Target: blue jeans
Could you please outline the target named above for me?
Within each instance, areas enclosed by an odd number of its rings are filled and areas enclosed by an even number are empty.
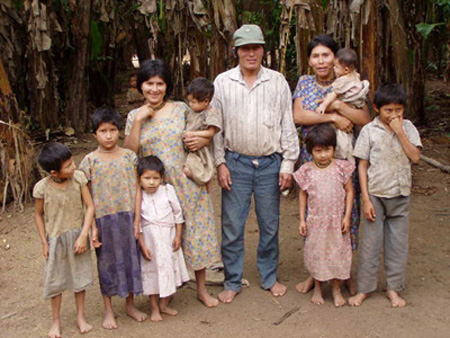
[[[277,271],[279,251],[278,240],[280,193],[279,188],[279,174],[281,163],[281,155],[276,153],[268,156],[259,157],[247,156],[233,152],[227,151],[225,157],[227,166],[230,172],[232,181],[231,192],[222,188],[222,257],[225,269],[225,278],[224,289],[240,292],[244,265],[244,241],[245,225],[250,207],[252,194],[254,195],[255,207],[259,229],[259,243],[257,253],[257,264],[260,275],[260,283],[264,289],[268,289],[274,285],[277,280]]]

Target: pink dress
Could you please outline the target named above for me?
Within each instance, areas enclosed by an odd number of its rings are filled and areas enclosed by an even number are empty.
[[[141,228],[144,242],[151,254],[153,260],[149,261],[142,257],[141,260],[143,294],[148,295],[153,295],[157,294],[163,298],[170,296],[176,292],[176,288],[189,280],[189,276],[184,259],[183,253],[181,248],[174,252],[172,244],[176,234],[175,224],[184,223],[180,204],[177,198],[174,188],[169,184],[159,186],[158,190],[152,194],[148,194],[142,190],[141,219]]]
[[[302,190],[306,191],[308,195],[307,202],[308,206],[307,215],[307,234],[304,247],[304,257],[305,267],[314,279],[321,281],[336,279],[344,280],[350,278],[352,255],[350,233],[342,234],[342,221],[345,210],[345,192],[344,185],[348,182],[355,167],[348,161],[336,159],[333,165],[326,169],[316,169],[311,162],[306,163],[294,173],[294,178]]]

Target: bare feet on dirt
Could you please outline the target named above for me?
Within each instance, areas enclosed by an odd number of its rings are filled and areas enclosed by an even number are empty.
[[[47,335],[48,338],[60,338],[61,336],[61,328],[59,320],[58,322],[54,322],[50,330]]]
[[[159,310],[159,309],[157,310],[153,310],[151,311],[150,320],[154,322],[162,321],[163,319]]]
[[[275,283],[270,289],[271,292],[274,297],[280,297],[286,294],[287,290],[287,287],[284,285],[278,282],[275,282]]]
[[[81,318],[77,318],[77,325],[79,329],[80,333],[86,333],[92,330],[92,326],[86,322],[86,321],[84,317],[79,317]]]
[[[400,307],[404,307],[406,306],[406,302],[399,294],[399,293],[389,289],[386,291],[386,295],[389,300],[390,300],[391,306],[395,308]]]
[[[358,293],[354,296],[349,298],[349,305],[351,306],[355,306],[355,307],[359,306],[363,303],[366,298],[368,298],[368,294],[360,293]]]
[[[219,305],[219,300],[216,298],[212,296],[206,291],[202,292],[198,292],[197,297],[207,308],[213,308]]]
[[[305,294],[309,292],[314,286],[314,281],[312,277],[311,276],[307,276],[309,277],[304,281],[300,283],[297,284],[295,288],[296,288],[297,291],[303,294]]]
[[[231,303],[234,299],[238,293],[236,291],[230,290],[223,290],[223,291],[219,293],[218,298],[222,303]]]
[[[102,326],[105,329],[111,330],[116,329],[118,328],[116,320],[113,312],[105,311]]]
[[[324,298],[323,300],[322,290],[319,283],[319,287],[316,282],[316,284],[314,288],[313,294],[311,298],[311,301],[313,304],[320,305],[324,304]]]
[[[126,310],[126,314],[130,317],[139,322],[145,321],[146,320],[148,316],[145,313],[138,310],[133,306],[127,306]]]
[[[174,309],[167,306],[165,307],[160,306],[160,313],[163,313],[169,315],[174,316],[178,315],[178,311]]]
[[[345,305],[346,304],[346,300],[345,299],[342,295],[341,291],[340,286],[338,287],[333,287],[332,293],[335,307],[341,307]]]

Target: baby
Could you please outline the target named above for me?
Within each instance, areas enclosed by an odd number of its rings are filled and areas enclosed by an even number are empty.
[[[192,110],[188,114],[186,118],[186,124],[184,137],[198,136],[204,138],[211,139],[216,133],[220,131],[220,118],[218,114],[210,105],[214,92],[214,86],[211,82],[204,78],[197,78],[192,81],[187,89],[187,97],[189,105]],[[189,151],[183,170],[185,175],[199,185],[206,185],[209,191],[207,183],[211,181],[215,170],[214,162],[209,148],[205,147],[194,151]]]
[[[333,91],[327,95],[319,106],[316,111],[321,114],[325,113],[326,109],[334,100],[338,99],[349,105],[359,109],[363,107],[365,103],[367,94],[369,90],[369,83],[367,80],[361,81],[359,73],[356,70],[358,59],[354,50],[348,49],[340,49],[336,55],[334,70],[337,79],[332,83]],[[353,147],[352,143],[353,137],[352,133],[346,133],[340,130],[336,130],[337,138],[337,146],[335,152],[335,157],[339,159],[346,159],[354,163],[353,153]]]

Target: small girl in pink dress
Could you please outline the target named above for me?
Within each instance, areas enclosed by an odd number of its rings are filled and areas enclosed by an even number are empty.
[[[324,300],[322,295],[321,282],[332,280],[332,291],[335,307],[345,306],[346,302],[341,293],[340,281],[350,279],[352,255],[350,237],[351,210],[354,193],[351,179],[351,175],[354,169],[354,165],[348,161],[334,159],[334,153],[336,146],[336,132],[330,124],[320,124],[311,129],[305,140],[307,150],[313,156],[313,161],[305,163],[294,174],[294,178],[301,188],[300,195],[300,219],[299,234],[306,237],[304,247],[304,261],[306,269],[314,279],[315,287],[311,302],[318,304],[323,304]],[[306,206],[308,206],[308,212],[306,217]]]
[[[138,174],[141,188],[136,199],[136,215],[142,215],[135,219],[135,231],[139,232],[139,242],[143,258],[141,262],[143,294],[150,296],[151,316],[151,321],[162,321],[161,313],[175,316],[179,312],[168,307],[169,297],[176,292],[176,288],[189,280],[188,274],[181,247],[182,226],[184,222],[182,210],[173,186],[169,184],[162,185],[164,176],[164,165],[156,156],[147,156],[139,161],[138,168]]]

